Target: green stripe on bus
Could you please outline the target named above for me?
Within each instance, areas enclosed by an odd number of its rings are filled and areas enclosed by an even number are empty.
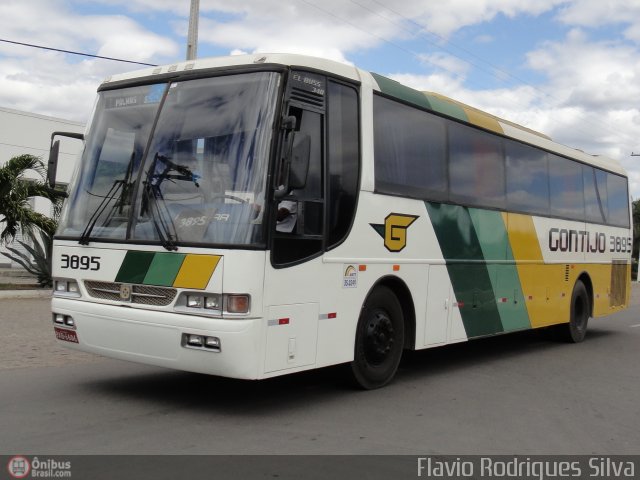
[[[186,256],[185,254],[163,253],[156,253],[142,282],[147,285],[166,286],[172,286],[176,278]]]
[[[155,254],[154,252],[132,251],[128,251],[119,270],[115,280],[116,282],[142,284]]]
[[[375,73],[371,72],[371,74],[376,81],[382,93],[421,107],[429,109],[433,109],[425,94],[417,90],[405,86],[396,81]]]
[[[466,333],[469,338],[494,334],[504,331],[497,306],[496,297],[482,249],[468,208],[452,205],[425,202],[430,217],[444,257],[456,298],[460,306],[460,312]]]
[[[504,331],[522,330],[531,327],[517,269],[509,242],[506,228],[502,214],[495,211],[471,208],[469,213],[481,247],[495,295],[502,326]]]

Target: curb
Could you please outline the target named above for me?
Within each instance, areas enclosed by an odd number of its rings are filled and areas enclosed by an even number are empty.
[[[52,290],[48,289],[39,289],[37,290],[0,290],[0,299],[18,299],[22,298],[26,299],[31,298],[51,298],[52,294]]]

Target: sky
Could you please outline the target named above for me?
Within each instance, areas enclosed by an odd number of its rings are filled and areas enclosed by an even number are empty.
[[[640,0],[243,0],[200,0],[198,57],[251,53],[287,52],[308,54],[345,62],[395,79],[413,88],[440,93],[551,136],[556,141],[592,154],[617,158],[629,172],[632,197],[640,199],[640,155],[640,123]],[[0,39],[153,64],[174,63],[185,59],[190,0],[2,0],[0,7]],[[133,64],[73,55],[0,42],[0,106],[84,122],[88,120],[99,84],[109,75],[143,68]]]

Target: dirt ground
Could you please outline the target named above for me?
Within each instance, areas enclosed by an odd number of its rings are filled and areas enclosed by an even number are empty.
[[[74,363],[82,363],[99,361],[100,357],[90,354],[75,351],[59,346],[54,336],[51,315],[50,298],[2,298],[0,302],[0,330],[3,334],[0,338],[0,370],[5,369],[48,366],[59,366]]]

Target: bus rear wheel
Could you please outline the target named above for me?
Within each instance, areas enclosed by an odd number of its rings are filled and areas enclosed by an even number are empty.
[[[571,299],[570,314],[570,320],[568,324],[558,325],[559,332],[562,340],[571,343],[581,343],[585,338],[589,319],[591,315],[591,304],[589,295],[583,282],[578,280],[574,287]]]
[[[356,384],[365,389],[373,389],[382,387],[392,380],[397,370],[402,355],[404,343],[404,321],[401,306],[396,296],[389,288],[380,286],[375,288],[367,298],[361,312],[357,327],[355,344],[354,359],[351,365],[351,371]]]

